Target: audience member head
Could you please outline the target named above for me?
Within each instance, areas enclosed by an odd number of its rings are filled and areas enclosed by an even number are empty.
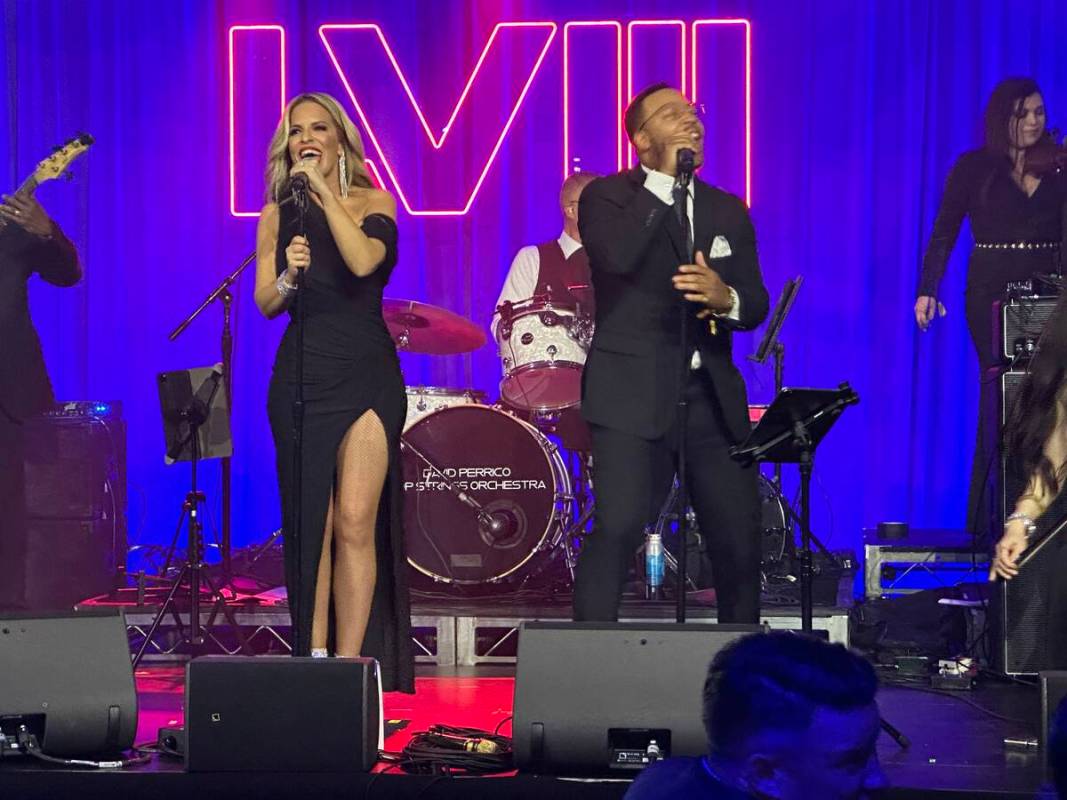
[[[842,646],[787,632],[773,632],[742,637],[718,653],[710,665],[704,691],[704,717],[709,743],[708,763],[719,778],[756,797],[778,800],[857,800],[886,785],[875,749],[881,722],[875,699],[877,680],[871,665]]]

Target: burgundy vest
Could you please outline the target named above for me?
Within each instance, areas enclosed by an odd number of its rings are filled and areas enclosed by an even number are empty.
[[[570,258],[565,258],[558,240],[538,245],[539,263],[538,281],[533,295],[548,295],[554,303],[570,306],[577,306],[577,300],[568,290],[568,286],[580,285],[584,286],[591,285],[591,274],[587,255],[584,247],[573,252]],[[592,313],[594,309],[589,307],[588,311]]]

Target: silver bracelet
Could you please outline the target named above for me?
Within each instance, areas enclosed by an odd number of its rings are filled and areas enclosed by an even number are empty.
[[[1037,525],[1033,518],[1029,515],[1019,512],[1014,512],[1005,519],[1005,528],[1012,522],[1018,520],[1023,522],[1027,537],[1031,536],[1037,531]]]
[[[281,297],[287,299],[296,293],[297,289],[297,286],[287,281],[285,271],[277,279],[275,284],[278,292]]]

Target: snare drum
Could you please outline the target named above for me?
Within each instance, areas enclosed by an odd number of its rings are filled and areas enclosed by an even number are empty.
[[[462,584],[494,583],[519,571],[539,554],[548,554],[558,542],[570,517],[571,486],[569,476],[558,450],[533,426],[501,410],[482,405],[466,405],[440,409],[418,420],[404,435],[401,442],[404,498],[404,525],[408,562],[417,570],[441,583]]]
[[[574,308],[558,305],[539,297],[513,307],[497,326],[496,335],[504,376],[500,386],[501,397],[515,407],[532,411],[549,411],[561,409],[578,404],[581,394],[581,375],[592,336],[593,324],[588,315],[577,313]]]
[[[459,405],[474,404],[480,405],[485,403],[485,393],[472,389],[458,389],[428,386],[406,386],[407,400],[407,413],[404,426],[405,431],[420,419],[437,410]]]

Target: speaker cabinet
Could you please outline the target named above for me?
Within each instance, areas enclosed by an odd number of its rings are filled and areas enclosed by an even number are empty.
[[[217,771],[368,772],[377,760],[381,721],[379,682],[376,660],[364,658],[317,659],[282,656],[207,656],[187,664],[185,697],[186,767],[190,772]]]
[[[21,615],[0,615],[0,728],[10,735],[23,723],[37,736],[42,752],[56,757],[103,757],[133,746],[139,715],[125,622],[121,613],[111,610],[39,616]]]
[[[642,768],[648,763],[647,753],[652,741],[664,756],[694,756],[706,753],[706,736],[702,720],[702,693],[708,667],[716,653],[735,639],[764,629],[756,625],[585,623],[524,623],[520,628],[514,702],[513,738],[516,763],[521,770],[552,774],[625,773]]]
[[[89,520],[118,519],[125,537],[126,480],[125,449],[125,426],[121,418],[111,417],[45,415],[28,420],[25,425],[25,457],[26,509],[29,517],[40,519]]]
[[[114,589],[117,570],[123,565],[116,563],[116,555],[125,550],[116,541],[120,536],[111,520],[55,520],[30,518],[27,522],[24,605],[28,610],[39,613],[70,610],[85,599],[106,593]]]
[[[1061,492],[1038,521],[1033,544],[1021,555],[1019,575],[1009,581],[998,581],[994,600],[996,607],[996,667],[1008,675],[1033,675],[1051,667],[1048,649],[1050,639],[1049,616],[1050,595],[1053,580],[1060,580],[1067,561],[1067,501],[1067,492]]]
[[[25,424],[24,450],[26,509],[26,531],[13,533],[26,537],[15,550],[23,554],[23,606],[34,613],[67,610],[83,600],[110,591],[125,568],[127,544],[126,503],[125,426],[120,416],[64,415],[59,405],[54,413],[30,419]]]
[[[1018,498],[1022,493],[1025,487],[1024,483],[1011,468],[1011,455],[1003,446],[1003,432],[1012,413],[1023,382],[1027,373],[1023,371],[1007,371],[1000,376],[1000,398],[1001,412],[999,417],[1000,425],[998,433],[1000,445],[1000,481],[1002,513],[1005,516],[1011,513]]]

